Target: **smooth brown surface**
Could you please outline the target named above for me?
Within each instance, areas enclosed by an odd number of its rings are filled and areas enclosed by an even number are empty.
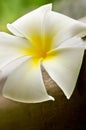
[[[85,53],[82,66],[77,83],[76,87],[72,96],[71,96],[70,100],[67,100],[63,93],[56,84],[52,81],[51,80],[45,71],[43,69],[43,76],[48,93],[55,97],[56,100],[54,101],[50,101],[42,103],[34,104],[29,104],[17,103],[6,99],[1,96],[0,99],[0,130],[86,130],[86,51]],[[5,82],[1,82],[1,87],[2,85]]]

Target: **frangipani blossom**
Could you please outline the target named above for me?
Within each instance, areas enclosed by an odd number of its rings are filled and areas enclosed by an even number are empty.
[[[0,32],[0,67],[1,75],[4,76],[8,76],[3,89],[3,96],[10,99],[21,102],[29,103],[33,103],[45,101],[50,100],[54,100],[53,96],[48,95],[46,88],[45,88],[41,72],[41,65],[43,66],[50,76],[58,85],[64,93],[68,99],[69,99],[72,94],[75,87],[81,66],[86,45],[82,42],[81,37],[85,36],[86,34],[86,24],[80,22],[58,13],[51,10],[52,6],[52,4],[48,4],[41,7],[25,15],[17,20],[11,24],[7,25],[8,29],[15,35],[11,35],[3,32]],[[74,39],[77,39],[77,43],[74,43]]]

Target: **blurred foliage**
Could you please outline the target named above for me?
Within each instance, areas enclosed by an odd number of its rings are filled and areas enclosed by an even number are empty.
[[[19,17],[28,12],[44,4],[51,3],[53,3],[55,0],[0,0],[0,30],[5,30],[6,29],[5,25],[9,22],[12,22]],[[57,0],[58,1],[60,0]]]

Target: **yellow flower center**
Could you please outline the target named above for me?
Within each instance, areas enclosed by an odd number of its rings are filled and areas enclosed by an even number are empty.
[[[29,38],[29,40],[31,44],[29,47],[24,50],[23,49],[24,55],[29,55],[33,57],[35,63],[37,64],[37,61],[41,59],[41,60],[50,59],[52,57],[49,53],[48,55],[49,50],[50,52],[52,48],[52,40],[53,40],[51,36],[49,35],[47,35],[43,37],[37,34],[34,35]]]
[[[29,40],[31,44],[31,45],[26,51],[26,53],[31,55],[35,57],[42,58],[40,57],[45,58],[47,56],[47,52],[51,50],[52,42],[52,37],[48,35],[44,36],[40,36],[40,34],[36,34],[32,36],[29,38]]]
[[[41,48],[39,46],[39,49],[33,49],[32,56],[36,58],[44,58],[42,59],[46,58],[47,54],[47,52]]]

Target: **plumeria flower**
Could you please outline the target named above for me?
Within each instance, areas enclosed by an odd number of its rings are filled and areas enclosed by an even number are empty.
[[[86,34],[86,24],[73,19],[56,12],[51,11],[52,5],[53,4],[47,4],[25,15],[17,20],[11,24],[7,24],[8,29],[10,30],[13,35],[8,34],[3,32],[0,32],[0,67],[1,77],[6,76],[8,77],[6,81],[2,92],[4,97],[17,101],[27,103],[32,103],[41,102],[49,100],[54,100],[54,98],[48,94],[43,81],[41,70],[41,66],[43,66],[50,76],[58,85],[64,93],[68,99],[69,99],[72,94],[75,87],[83,59],[84,51],[86,47],[85,43],[82,42],[81,37],[85,36]],[[77,40],[77,42],[73,42]]]

